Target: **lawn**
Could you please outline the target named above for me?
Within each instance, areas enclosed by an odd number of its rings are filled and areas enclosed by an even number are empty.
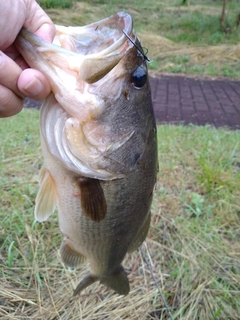
[[[0,315],[2,319],[143,319],[169,319],[152,276],[151,271],[166,300],[174,319],[240,319],[240,187],[240,166],[239,162],[240,150],[240,132],[226,129],[216,129],[209,126],[202,127],[192,126],[174,126],[166,125],[158,126],[159,156],[159,165],[160,169],[153,203],[151,228],[147,240],[140,251],[127,256],[123,264],[129,274],[131,289],[129,296],[122,297],[103,286],[95,284],[86,289],[80,298],[71,299],[73,290],[81,278],[86,274],[87,265],[72,271],[62,264],[59,253],[61,238],[56,214],[43,224],[35,223],[33,214],[35,197],[38,187],[38,175],[42,160],[39,144],[38,121],[39,111],[26,109],[17,116],[0,120],[1,151],[0,156],[0,246],[1,272],[0,295]]]
[[[189,6],[181,6],[182,0],[167,0],[157,1],[143,0],[123,1],[113,0],[109,1],[99,0],[78,1],[66,0],[40,0],[40,3],[56,24],[71,25],[84,25],[104,18],[118,11],[124,11],[128,12],[132,15],[134,22],[134,26],[141,41],[143,46],[148,48],[149,57],[153,60],[149,67],[155,71],[161,71],[175,73],[184,73],[208,76],[219,76],[240,78],[240,52],[239,48],[240,34],[240,26],[236,26],[237,17],[240,13],[239,0],[227,1],[226,14],[225,31],[221,29],[220,18],[222,10],[222,0],[191,0]]]
[[[38,175],[43,161],[40,148],[39,131],[39,111],[24,109],[19,115],[0,120],[0,261],[1,280],[0,285],[0,318],[6,320],[35,319],[39,320],[76,319],[92,320],[119,319],[144,320],[171,319],[160,295],[159,287],[165,299],[174,320],[240,319],[240,131],[224,128],[172,125],[158,125],[159,173],[153,201],[151,227],[147,239],[140,250],[126,256],[123,264],[128,273],[131,290],[128,296],[122,297],[98,283],[91,285],[78,297],[72,298],[73,289],[86,274],[88,266],[84,265],[77,269],[66,268],[61,261],[59,250],[62,240],[56,213],[43,223],[36,223],[33,213],[38,186]],[[202,0],[191,0],[189,6],[180,6],[182,0],[145,1],[103,1],[40,0],[41,4],[55,23],[66,25],[83,25],[106,17],[117,11],[127,11],[133,16],[135,29],[144,46],[148,48],[152,72],[192,73],[200,75],[236,77],[240,76],[239,31],[234,25],[240,1],[228,2],[227,20],[232,29],[228,35],[220,30],[221,1]]]

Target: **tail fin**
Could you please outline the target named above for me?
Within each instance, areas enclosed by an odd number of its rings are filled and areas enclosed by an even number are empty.
[[[77,295],[84,289],[98,280],[99,280],[99,278],[94,276],[89,273],[88,273],[79,284],[75,290],[73,294],[73,296],[76,296]]]
[[[107,286],[115,291],[119,294],[122,295],[126,295],[128,294],[130,290],[129,283],[126,273],[123,267],[121,265],[114,273],[108,276],[104,277],[100,279],[100,283],[101,283]]]
[[[103,284],[117,292],[118,294],[123,295],[127,295],[129,292],[130,288],[128,279],[124,269],[121,265],[114,273],[108,276],[102,277],[101,278],[93,275],[89,273],[84,278],[79,284],[75,290],[73,294],[73,296],[74,296],[78,295],[81,291],[90,285],[99,280]]]

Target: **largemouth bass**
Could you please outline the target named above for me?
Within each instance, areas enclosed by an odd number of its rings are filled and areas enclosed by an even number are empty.
[[[76,267],[86,259],[89,261],[91,270],[75,289],[74,296],[94,282],[98,281],[119,293],[125,295],[129,292],[129,284],[127,276],[121,264],[127,252],[135,251],[146,238],[150,223],[150,209],[157,172],[157,148],[156,127],[151,98],[145,55],[133,29],[131,15],[120,12],[110,17],[83,27],[70,27],[56,26],[57,35],[56,40],[57,45],[47,43],[23,28],[16,41],[19,50],[30,66],[39,70],[46,76],[50,83],[52,91],[43,104],[40,113],[40,124],[41,142],[44,164],[40,173],[40,188],[36,199],[35,218],[39,221],[45,221],[57,207],[60,230],[63,236],[63,242],[60,250],[62,259],[67,266]]]

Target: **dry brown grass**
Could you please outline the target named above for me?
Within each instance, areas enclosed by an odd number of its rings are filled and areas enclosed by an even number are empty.
[[[72,292],[78,282],[87,272],[87,264],[77,270],[69,270],[62,264],[58,253],[59,243],[54,240],[55,246],[50,245],[53,235],[60,232],[54,222],[49,233],[44,227],[39,232],[26,224],[26,233],[25,242],[21,238],[17,244],[19,255],[18,261],[24,261],[24,266],[15,266],[4,270],[0,288],[0,311],[1,319],[52,319],[82,319],[86,320],[105,319],[150,319],[169,319],[168,315],[150,273],[140,253],[136,252],[126,257],[124,265],[129,275],[131,290],[129,295],[125,297],[119,296],[103,286],[95,284],[90,287],[79,297],[71,298]],[[238,300],[240,290],[239,286],[240,280],[239,270],[235,271],[224,264],[223,258],[234,260],[237,268],[239,259],[237,252],[239,245],[229,250],[228,238],[223,240],[220,247],[206,246],[206,239],[201,239],[201,234],[197,234],[189,229],[189,226],[183,229],[182,224],[175,221],[168,214],[167,210],[160,210],[153,215],[152,226],[148,240],[143,245],[144,254],[151,266],[156,280],[160,286],[175,319],[214,319],[214,313],[218,314],[217,306],[221,307],[221,316],[215,319],[239,319],[238,309],[229,304],[229,300],[233,302]],[[32,251],[32,260],[28,260],[23,253],[28,251]],[[224,283],[228,283],[229,288],[224,288]],[[216,230],[212,230],[213,237]],[[234,261],[228,264],[234,265]]]
[[[237,165],[240,154],[239,143],[239,132],[192,127],[187,128],[162,126],[159,130],[160,173],[153,204],[151,228],[147,240],[143,245],[144,257],[149,261],[155,278],[175,319],[208,320],[240,319],[240,305],[239,301],[240,289],[240,213],[239,169]],[[88,320],[119,319],[148,320],[169,318],[153,279],[141,253],[137,252],[127,256],[124,262],[124,266],[129,275],[131,290],[129,295],[125,297],[119,296],[105,287],[96,283],[86,289],[80,297],[72,298],[73,291],[80,280],[88,271],[87,264],[75,270],[68,269],[62,264],[59,253],[61,238],[56,215],[43,224],[33,223],[34,200],[37,190],[37,177],[42,160],[39,147],[37,114],[25,109],[21,114],[11,119],[4,119],[0,127],[1,146],[0,159],[0,242],[1,246],[0,259],[1,263],[0,300],[0,318],[4,320],[28,319],[47,320],[83,319]],[[207,64],[210,58],[220,62],[225,59],[236,61],[239,57],[239,46],[200,47],[183,46],[174,44],[166,38],[148,33],[142,33],[138,36],[151,53],[150,57],[163,59],[169,55],[188,54],[192,60]],[[48,10],[55,23],[69,25],[84,24],[100,19],[102,14],[97,6],[93,9],[88,3],[79,3],[69,10]],[[192,197],[194,193],[203,197],[204,203],[198,203],[201,215],[197,217],[193,210],[189,214],[187,205],[193,206]],[[30,135],[26,141],[25,134]],[[201,156],[205,162],[200,163]]]
[[[91,5],[86,2],[76,2],[78,3],[74,3],[72,7],[68,9],[60,9],[62,8],[50,9],[46,10],[47,14],[49,15],[55,24],[58,24],[68,26],[73,26],[71,25],[79,26],[89,24],[89,23],[97,21],[106,17],[108,16],[103,16],[103,9],[99,6],[95,6]]]
[[[152,35],[148,33],[140,33],[139,38],[141,41],[148,49],[151,54],[151,59],[164,59],[170,56],[188,55],[190,58],[193,64],[207,64],[216,62],[219,63],[230,62],[234,63],[240,60],[240,45],[230,45],[204,46],[194,46],[177,44],[164,37],[156,35]]]
[[[61,261],[58,253],[59,249],[58,242],[55,246],[51,246],[51,238],[55,233],[59,233],[58,227],[51,228],[51,233],[44,237],[41,233],[26,224],[26,237],[24,242],[21,238],[16,245],[18,247],[19,261],[24,261],[24,267],[15,266],[4,270],[4,274],[0,286],[0,314],[2,319],[98,319],[150,319],[150,313],[154,313],[154,303],[158,308],[161,306],[155,286],[140,254],[136,253],[128,256],[125,261],[124,265],[129,274],[129,278],[131,285],[131,293],[126,297],[121,297],[104,287],[97,284],[91,286],[81,297],[71,298],[73,290],[76,286],[77,282],[85,275],[88,269],[86,265],[75,271],[65,268]],[[166,276],[160,273],[155,268],[158,259],[154,259],[153,267],[155,270],[155,275],[158,280],[160,275],[162,284]],[[158,250],[158,246],[153,242],[148,244],[148,250]],[[32,260],[28,260],[24,254],[27,250],[32,252]],[[51,257],[52,262],[49,261],[49,255]],[[44,229],[44,234],[48,231]]]
[[[178,13],[187,12],[199,12],[213,16],[220,16],[222,11],[222,8],[220,7],[215,7],[193,4],[195,5],[181,6],[175,7],[177,6],[171,7],[165,4],[167,9],[167,11],[173,11]],[[226,12],[227,14],[227,9]]]
[[[230,162],[235,155],[231,151],[239,140],[239,132],[218,131],[213,129],[192,127],[187,128],[163,126],[159,128],[160,171],[153,204],[151,228],[147,240],[142,246],[144,257],[138,252],[128,255],[124,262],[124,266],[129,275],[131,290],[129,295],[125,297],[117,295],[111,290],[97,283],[89,287],[78,297],[72,298],[73,291],[78,283],[88,271],[88,264],[74,270],[68,269],[62,264],[59,253],[61,239],[56,214],[43,224],[33,222],[33,203],[37,187],[37,176],[41,161],[40,150],[36,149],[37,125],[37,114],[26,110],[17,117],[10,119],[12,134],[5,133],[8,142],[3,149],[5,156],[2,165],[4,176],[11,179],[4,184],[0,213],[5,230],[0,229],[0,241],[4,232],[15,242],[13,249],[7,248],[1,250],[0,317],[5,320],[25,319],[52,320],[82,319],[86,320],[121,319],[145,320],[158,319],[170,319],[145,260],[149,263],[155,278],[175,319],[193,320],[202,319],[239,319],[240,313],[239,297],[240,291],[240,271],[239,267],[240,257],[240,219],[238,215],[240,195],[238,185],[240,177],[238,171],[221,169],[219,176],[223,185],[215,185],[204,207],[198,206],[202,211],[199,219],[192,213],[188,215],[185,204],[191,204],[192,193],[206,194],[205,186],[197,181],[201,171],[199,158],[209,141],[213,141],[212,150],[205,155],[216,167],[219,156],[223,163]],[[27,125],[26,119],[32,118],[33,114],[35,119],[30,130],[32,137],[29,141],[30,149],[24,151],[21,147]],[[34,191],[30,196],[27,192],[29,186],[34,187]],[[16,193],[20,193],[19,199],[22,203],[15,202]],[[18,128],[17,124],[22,122],[23,126]],[[17,131],[19,141],[15,141]],[[16,190],[12,195],[11,188]],[[15,213],[20,220],[14,218]],[[229,184],[226,189],[225,182]]]
[[[153,22],[151,27],[151,21],[147,20],[146,23],[147,27],[147,31],[143,32],[138,32],[138,36],[144,47],[148,48],[150,58],[154,61],[158,61],[154,68],[157,71],[169,71],[177,65],[177,62],[170,62],[180,56],[188,56],[187,70],[192,74],[195,66],[199,67],[204,75],[209,73],[207,69],[209,64],[214,65],[216,74],[219,73],[225,75],[222,67],[230,68],[230,74],[233,72],[235,64],[239,62],[240,58],[240,45],[236,44],[224,44],[212,46],[195,44],[189,45],[183,43],[176,43],[168,39],[161,35],[161,30],[156,34],[156,27]],[[126,10],[126,8],[120,8],[111,7],[105,4],[95,6],[91,3],[83,2],[75,2],[72,8],[63,10],[61,9],[48,9],[47,12],[56,24],[69,25],[84,25],[103,18],[113,13],[117,10]],[[207,15],[220,16],[221,8],[211,7],[207,7],[200,5],[193,5],[186,7],[174,7],[168,6],[165,2],[166,12],[180,12],[181,14],[187,10],[187,12],[200,12]],[[142,12],[131,7],[127,11],[133,16],[135,20],[140,21],[143,19]],[[158,16],[151,12],[151,19],[157,24]]]

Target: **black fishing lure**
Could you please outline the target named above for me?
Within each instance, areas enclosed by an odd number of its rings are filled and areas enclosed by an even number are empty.
[[[143,52],[138,46],[129,36],[123,29],[122,31],[124,34],[128,39],[136,48],[144,58],[145,60],[146,61],[150,63],[151,61],[147,56],[146,54],[148,53],[148,50],[149,49],[145,48],[146,49],[146,53]]]

